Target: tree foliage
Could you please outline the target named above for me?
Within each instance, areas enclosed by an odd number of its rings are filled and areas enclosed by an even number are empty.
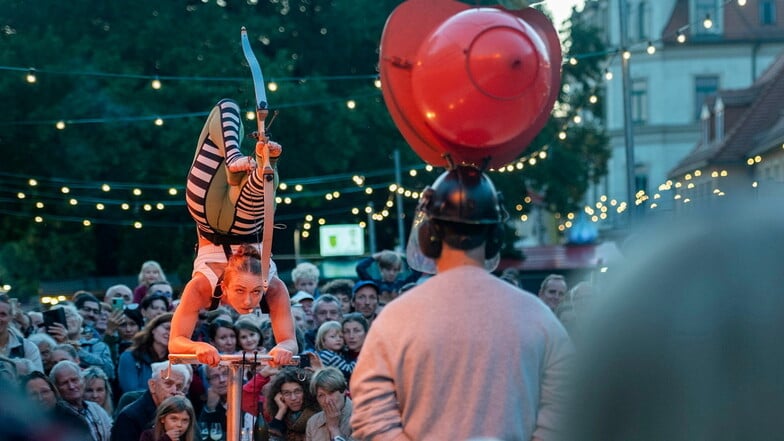
[[[35,84],[24,83],[24,70],[0,70],[0,98],[4,102],[0,135],[3,215],[0,219],[0,278],[13,281],[21,296],[33,294],[38,280],[136,273],[143,260],[158,259],[165,269],[187,279],[193,257],[194,227],[183,205],[153,214],[161,226],[137,229],[124,225],[98,224],[85,228],[79,221],[85,202],[74,206],[60,202],[42,189],[13,187],[19,176],[83,182],[85,187],[104,182],[183,185],[204,117],[169,119],[160,128],[147,121],[123,121],[133,116],[205,113],[221,98],[230,96],[250,111],[254,103],[252,80],[240,47],[240,28],[245,25],[268,81],[278,79],[279,91],[268,94],[271,108],[280,110],[269,133],[285,147],[279,168],[282,181],[346,173],[368,174],[367,181],[393,182],[392,153],[399,149],[404,167],[421,166],[421,162],[398,133],[371,78],[356,78],[377,73],[379,39],[385,20],[400,0],[352,1],[259,0],[109,1],[0,0],[0,66],[37,68]],[[571,127],[568,142],[552,142],[562,120],[552,120],[528,151],[550,144],[551,158],[523,173],[494,175],[512,208],[529,187],[546,191],[546,201],[556,211],[574,210],[589,182],[604,174],[606,137],[594,123]],[[288,228],[277,233],[273,249],[278,256],[293,253],[291,233],[309,212],[333,223],[367,221],[366,214],[352,215],[351,207],[363,207],[371,200],[379,210],[389,197],[385,188],[369,194],[348,191],[337,200],[326,201],[323,188],[315,188],[310,196],[299,196],[293,204],[279,204],[276,220]],[[376,226],[379,249],[398,246],[394,214]],[[597,80],[595,70],[579,64],[578,69],[565,68],[565,79],[581,83]],[[598,42],[591,39],[590,30],[573,30],[572,46],[590,52]],[[434,180],[437,172],[404,177],[406,187],[417,191]],[[160,75],[164,87],[153,91],[147,79],[91,74]],[[64,220],[32,221],[42,211],[31,204],[35,198],[49,198],[43,211]],[[70,124],[63,130],[54,130],[54,121],[61,120],[99,119],[105,122]],[[138,203],[116,216],[127,222],[144,211]],[[303,242],[303,253],[317,252],[317,239]],[[404,198],[404,212],[412,213],[416,200]],[[354,75],[353,79],[327,81],[323,78]],[[30,196],[24,200],[14,197],[22,189]],[[582,101],[568,102],[574,108],[587,106]],[[347,99],[356,101],[356,110],[346,107]],[[254,122],[246,123],[246,133],[254,129]],[[249,151],[253,142],[247,139],[243,147]],[[563,102],[577,98],[561,96]]]

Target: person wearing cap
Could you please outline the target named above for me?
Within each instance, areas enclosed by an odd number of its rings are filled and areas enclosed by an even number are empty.
[[[478,169],[470,166],[459,166],[441,175],[434,184],[423,192],[409,243],[409,263],[435,275],[384,307],[370,328],[364,345],[373,349],[361,352],[349,386],[355,407],[351,421],[356,439],[466,439],[479,436],[521,440],[548,440],[556,438],[566,385],[566,373],[573,350],[566,331],[547,306],[536,297],[492,275],[503,240],[503,225],[508,216],[490,179]],[[431,270],[424,261],[433,261]]]
[[[355,283],[352,292],[352,306],[355,312],[361,313],[368,323],[372,324],[377,315],[377,310],[379,306],[380,287],[374,280],[361,280]]]
[[[312,307],[314,300],[314,296],[310,293],[303,290],[299,290],[291,299],[291,305],[300,305],[305,313],[305,323],[307,330],[313,329],[314,325],[314,321]]]

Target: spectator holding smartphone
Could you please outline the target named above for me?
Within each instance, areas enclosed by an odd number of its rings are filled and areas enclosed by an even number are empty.
[[[43,372],[43,367],[38,347],[33,343],[27,340],[11,323],[15,312],[10,298],[4,294],[0,294],[0,355],[14,359],[18,373],[22,375],[28,374],[32,370]]]

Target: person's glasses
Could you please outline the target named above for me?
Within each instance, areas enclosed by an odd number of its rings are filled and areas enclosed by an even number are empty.
[[[151,293],[154,295],[158,295],[166,297],[172,297],[173,293],[170,291],[166,291],[156,290]]]
[[[100,309],[95,308],[83,307],[82,306],[81,310],[89,313],[98,314],[101,312]]]
[[[304,392],[303,389],[294,389],[296,390],[286,391],[281,391],[281,395],[285,398],[291,399],[290,398],[301,396]]]

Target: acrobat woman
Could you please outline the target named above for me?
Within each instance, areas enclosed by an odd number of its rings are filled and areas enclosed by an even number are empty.
[[[288,290],[283,282],[278,278],[274,262],[270,262],[268,289],[265,294],[262,285],[260,247],[262,230],[265,197],[275,197],[264,193],[262,168],[256,164],[263,164],[263,151],[257,147],[256,158],[243,155],[240,150],[243,128],[238,104],[234,100],[224,99],[217,103],[210,113],[199,138],[195,157],[187,178],[186,199],[189,211],[197,225],[198,237],[198,250],[191,279],[186,285],[172,321],[169,345],[169,353],[195,354],[200,362],[213,365],[220,361],[218,351],[208,343],[195,341],[191,338],[201,309],[215,309],[221,304],[229,305],[241,314],[249,313],[259,306],[263,295],[268,305],[274,334],[278,343],[269,353],[273,365],[286,365],[297,351],[293,321],[291,316]],[[270,163],[274,168],[282,151],[280,144],[268,140],[267,149],[270,153]]]

